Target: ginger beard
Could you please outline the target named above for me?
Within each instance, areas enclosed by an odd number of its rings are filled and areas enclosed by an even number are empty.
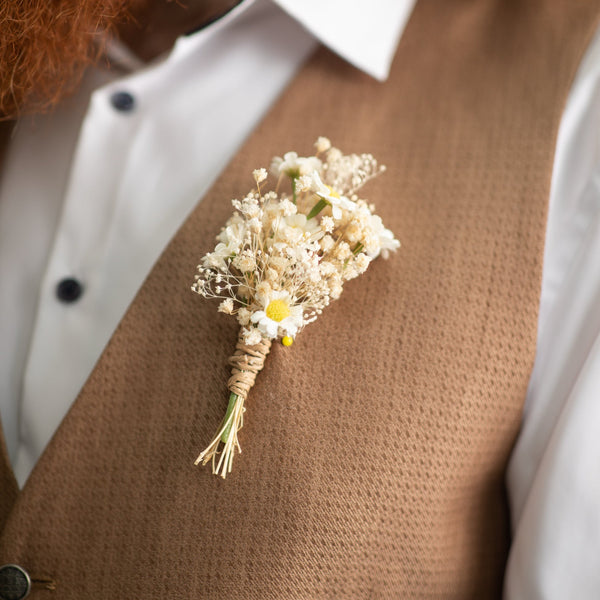
[[[64,96],[75,89],[86,66],[95,61],[101,55],[103,34],[109,31],[116,23],[124,20],[126,16],[125,3],[130,7],[136,2],[121,0],[27,0],[19,2],[0,2],[0,120],[13,119],[22,114],[48,111]]]

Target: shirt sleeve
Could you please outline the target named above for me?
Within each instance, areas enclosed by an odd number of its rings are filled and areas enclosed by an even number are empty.
[[[507,481],[511,510],[513,540],[505,581],[504,600],[576,598],[582,600],[600,597],[600,476],[600,119],[600,30],[587,50],[574,82],[562,117],[556,149],[547,229],[537,351],[524,412],[522,428],[507,470]]]

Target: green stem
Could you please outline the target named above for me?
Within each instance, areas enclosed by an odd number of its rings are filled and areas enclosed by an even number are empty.
[[[238,397],[234,392],[230,393],[229,402],[227,410],[225,417],[225,421],[229,418],[232,412]],[[221,441],[226,444],[231,430],[232,423],[229,423],[224,431],[221,436]]]
[[[291,183],[293,195],[293,203],[296,204],[297,202],[297,196],[296,185],[297,179],[296,177],[292,177],[291,179]]]
[[[315,205],[307,216],[307,220],[311,220],[310,219],[315,217],[329,204],[325,199],[321,198]]]

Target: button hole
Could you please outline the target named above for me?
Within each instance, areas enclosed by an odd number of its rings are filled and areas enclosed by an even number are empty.
[[[49,577],[39,577],[37,578],[31,578],[32,587],[34,586],[40,588],[51,591],[56,591],[56,581]]]

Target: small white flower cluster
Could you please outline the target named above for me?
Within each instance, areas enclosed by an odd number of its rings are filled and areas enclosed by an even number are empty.
[[[364,273],[371,261],[381,255],[385,258],[401,245],[390,230],[385,228],[380,217],[374,214],[374,207],[356,196],[356,191],[384,170],[370,154],[344,155],[325,138],[321,136],[315,144],[317,156],[299,157],[294,151],[273,159],[270,171],[278,177],[277,191],[262,192],[261,185],[267,178],[266,168],[257,169],[252,173],[257,186],[241,200],[233,200],[234,213],[218,236],[216,248],[201,260],[192,290],[200,295],[221,299],[218,311],[237,316],[246,345],[256,345],[262,338],[279,339],[289,346],[300,329],[317,318],[328,304],[340,296],[344,282]],[[278,192],[283,179],[290,179],[292,193]]]

